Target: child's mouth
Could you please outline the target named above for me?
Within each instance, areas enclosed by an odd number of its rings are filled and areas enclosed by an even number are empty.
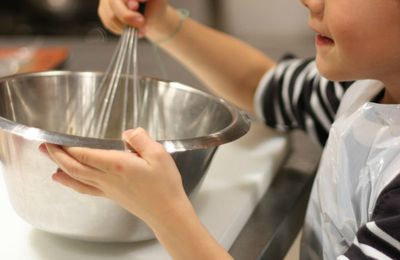
[[[316,37],[316,44],[319,45],[332,45],[334,42],[331,38],[324,36],[320,34],[319,33]]]

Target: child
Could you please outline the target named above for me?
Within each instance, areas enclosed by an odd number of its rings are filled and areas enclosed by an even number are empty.
[[[256,114],[269,125],[282,130],[302,128],[322,144],[326,143],[307,211],[301,251],[302,259],[400,259],[400,178],[397,174],[400,165],[398,140],[400,120],[397,105],[400,101],[400,0],[302,0],[310,12],[309,25],[316,33],[317,60],[285,60],[277,64],[262,53],[231,37],[201,25],[185,17],[168,5],[166,0],[147,0],[145,18],[137,12],[138,0],[100,0],[99,13],[106,27],[118,34],[125,23],[138,28],[140,32],[187,66],[216,93],[247,110]],[[47,144],[40,147],[63,169],[53,175],[53,179],[82,193],[110,198],[146,222],[174,259],[231,259],[228,253],[221,248],[201,224],[183,190],[179,173],[172,159],[161,145],[151,139],[143,129],[124,131],[122,138],[137,151],[137,155],[119,151],[108,151],[80,148],[68,148]]]

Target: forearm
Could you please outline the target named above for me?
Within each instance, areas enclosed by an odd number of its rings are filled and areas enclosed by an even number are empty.
[[[202,25],[190,19],[184,21],[180,30],[171,40],[160,45],[163,49],[185,65],[216,94],[243,108],[250,112],[253,112],[253,99],[254,93],[260,79],[265,72],[274,66],[274,61],[256,49],[232,37]],[[153,41],[165,38],[170,33],[174,30],[179,23],[179,15],[173,8],[169,7],[166,12],[164,22],[153,30],[148,32],[148,38]]]
[[[199,260],[207,259],[211,260],[216,259],[216,260],[233,259],[214,239],[203,226],[197,216],[189,201],[185,200],[167,210],[159,214],[154,215],[152,219],[147,221],[155,233],[157,238],[175,260],[181,259],[184,260],[188,259]]]

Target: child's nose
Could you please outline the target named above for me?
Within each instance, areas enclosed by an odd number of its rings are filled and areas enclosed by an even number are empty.
[[[300,0],[305,7],[308,8],[312,16],[313,15],[317,15],[322,14],[324,7],[324,1],[326,0]]]

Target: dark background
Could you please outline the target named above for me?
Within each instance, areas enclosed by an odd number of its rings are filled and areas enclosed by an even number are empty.
[[[77,35],[88,36],[102,34],[108,34],[101,24],[97,14],[97,9],[99,0],[0,0],[0,36],[9,35]],[[188,9],[191,17],[205,24],[216,26],[218,21],[219,0],[170,0],[170,3],[178,7]]]
[[[47,35],[72,35],[87,34],[94,30],[101,30],[102,26],[97,14],[97,10],[98,0],[0,0],[0,35],[32,35],[36,34]]]

